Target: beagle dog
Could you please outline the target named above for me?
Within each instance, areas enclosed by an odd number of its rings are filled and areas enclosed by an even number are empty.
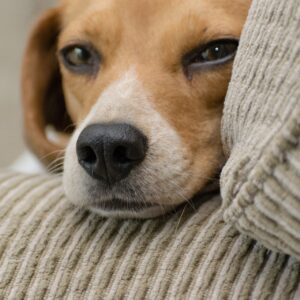
[[[50,170],[53,165],[63,166],[63,183],[67,197],[75,204],[107,217],[138,218],[148,218],[163,214],[188,201],[204,189],[218,174],[224,162],[220,133],[223,104],[231,75],[233,62],[251,1],[247,0],[125,0],[62,0],[57,7],[46,12],[35,25],[30,37],[23,63],[22,88],[26,138],[31,149]],[[56,139],[50,139],[46,130],[49,126],[56,130]]]

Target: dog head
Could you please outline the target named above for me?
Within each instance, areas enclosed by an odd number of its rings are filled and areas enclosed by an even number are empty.
[[[218,173],[224,161],[220,135],[220,127],[223,105],[231,74],[233,59],[237,49],[239,37],[248,12],[250,0],[234,0],[229,3],[225,0],[87,0],[63,0],[58,7],[47,12],[37,23],[31,35],[25,56],[23,70],[23,96],[26,136],[32,150],[48,165],[61,156],[61,151],[65,149],[64,162],[64,185],[67,196],[72,202],[106,216],[135,217],[152,217],[164,213],[189,200],[205,187]],[[49,140],[45,129],[49,125],[68,138],[59,138],[55,143]]]

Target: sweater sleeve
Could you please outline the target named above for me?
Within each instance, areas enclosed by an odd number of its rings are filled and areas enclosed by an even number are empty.
[[[285,1],[277,0],[254,0],[242,36],[239,50],[236,58],[233,75],[225,104],[222,131],[224,148],[228,158],[221,177],[221,185],[225,221],[232,224],[240,231],[250,236],[270,248],[293,256],[300,260],[300,0],[289,0]]]

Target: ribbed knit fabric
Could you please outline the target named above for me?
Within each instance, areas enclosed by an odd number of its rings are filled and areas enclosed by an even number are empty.
[[[229,160],[223,171],[221,183],[224,209],[224,219],[242,232],[262,242],[265,246],[294,256],[300,260],[300,0],[294,0],[254,0],[242,38],[239,51],[235,63],[233,77],[225,104],[223,127],[223,141]]]
[[[162,218],[144,221],[103,219],[90,213],[79,210],[67,202],[64,197],[60,178],[48,176],[28,176],[12,173],[0,173],[0,299],[137,299],[295,299],[300,299],[300,263],[288,256],[269,251],[254,241],[240,234],[237,230],[223,222],[219,196],[208,196],[193,209],[189,206],[184,210]]]

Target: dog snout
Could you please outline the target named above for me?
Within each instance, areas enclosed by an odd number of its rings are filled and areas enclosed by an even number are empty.
[[[145,159],[147,151],[147,139],[145,135],[136,128],[128,124],[95,124],[87,127],[82,131],[77,141],[77,148],[76,146],[78,160],[83,169],[93,178],[111,185],[127,177],[133,169],[141,163]]]

